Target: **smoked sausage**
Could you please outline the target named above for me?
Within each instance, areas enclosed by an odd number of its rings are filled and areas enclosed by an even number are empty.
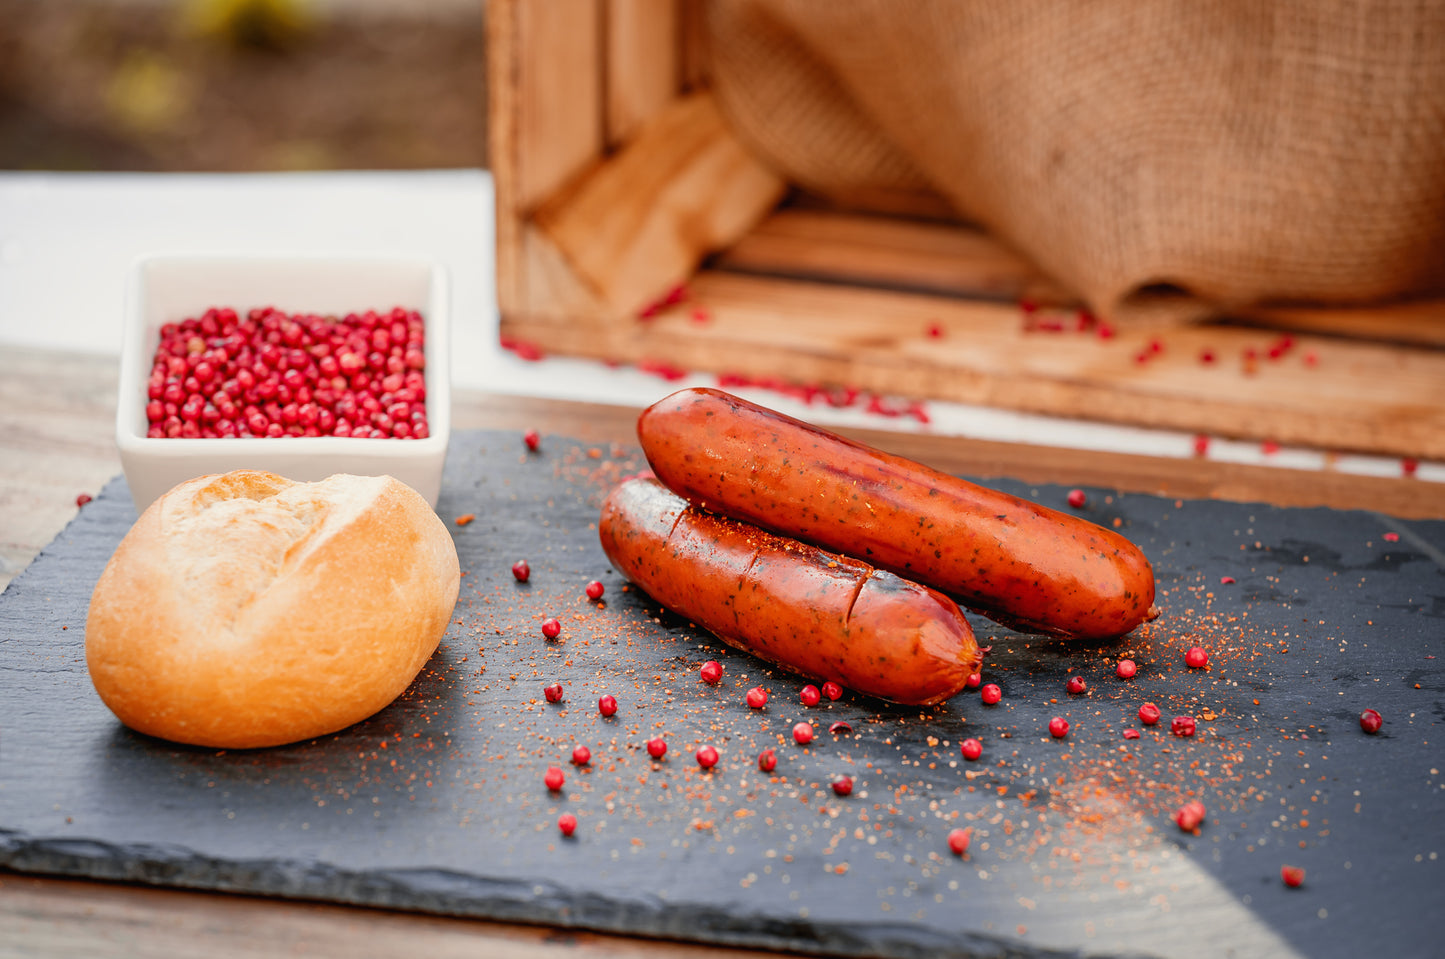
[[[643,411],[638,420],[638,438],[652,470],[662,483],[694,504],[853,557],[940,590],[970,608],[1013,628],[1077,639],[1105,639],[1122,635],[1157,615],[1153,569],[1140,549],[1122,536],[1083,519],[956,478],[901,457],[891,455],[716,389],[696,388],[676,392]]]
[[[962,691],[970,674],[980,671],[982,656],[971,628],[958,605],[942,594],[857,560],[835,554],[693,507],[650,477],[624,481],[611,492],[600,511],[599,532],[602,548],[616,569],[663,606],[705,628],[733,647],[817,681],[833,680],[857,691],[896,703],[924,705],[940,702]]]

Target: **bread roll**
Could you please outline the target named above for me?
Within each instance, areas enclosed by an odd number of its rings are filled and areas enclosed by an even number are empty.
[[[142,733],[182,743],[225,748],[267,747],[320,736],[356,723],[382,709],[405,690],[438,646],[459,593],[460,565],[448,530],[419,494],[391,477],[334,476],[315,483],[297,483],[267,472],[245,470],[187,480],[151,504],[124,538],[94,588],[85,630],[88,669],[99,696],[124,724]]]

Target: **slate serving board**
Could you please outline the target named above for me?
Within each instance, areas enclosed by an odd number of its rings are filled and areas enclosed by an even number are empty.
[[[513,432],[455,435],[438,511],[452,529],[465,574],[453,624],[436,655],[406,695],[372,719],[332,736],[279,749],[235,752],[181,747],[128,732],[101,705],[84,670],[84,621],[92,585],[135,516],[122,478],[113,481],[0,597],[0,866],[19,871],[335,901],[703,941],[846,955],[1424,956],[1437,953],[1445,901],[1445,757],[1439,649],[1445,625],[1445,522],[1400,522],[1377,514],[1172,500],[1091,490],[1084,514],[1138,542],[1156,565],[1163,618],[1112,644],[1075,646],[1017,634],[971,616],[1005,700],[989,708],[971,691],[929,710],[898,708],[852,695],[808,709],[797,700],[802,681],[734,652],[624,586],[599,549],[594,520],[606,488],[645,465],[635,448],[590,448],[553,436],[530,455]],[[1183,833],[1170,818],[1190,798],[1209,810],[1198,833]],[[990,480],[990,484],[1061,507],[1066,490]],[[718,687],[699,682],[698,665],[715,657],[727,670]],[[956,827],[973,830],[967,856],[951,855],[945,837]],[[1197,643],[1212,653],[1208,670],[1187,669],[1183,651]],[[1367,707],[1385,716],[1380,734],[1363,734],[1356,717]],[[1136,719],[1141,702],[1159,704],[1165,721],[1150,729]],[[743,693],[758,684],[772,691],[766,710],[748,709]],[[820,736],[806,749],[788,731],[811,718]],[[1196,716],[1195,737],[1171,736],[1169,718]],[[709,742],[723,761],[704,773],[692,756]],[[756,755],[771,746],[780,759],[771,778],[757,770]],[[963,761],[958,743],[972,736],[985,744],[981,760]],[[1127,655],[1140,665],[1132,682],[1114,676],[1114,661]],[[651,761],[642,745],[656,735],[670,743],[664,761]],[[573,839],[561,838],[555,821],[569,810],[581,823]],[[545,641],[538,626],[549,615],[565,624],[559,641]],[[1051,739],[1046,724],[1058,714],[1073,725],[1066,740]],[[619,698],[619,714],[604,720],[595,705],[604,692]],[[542,785],[549,764],[567,771],[562,793]],[[563,704],[546,704],[541,687],[556,680],[567,688]],[[1280,882],[1285,863],[1307,870],[1301,889]],[[844,774],[856,780],[852,795],[838,798],[828,784]],[[568,762],[577,743],[592,749],[586,770]],[[534,571],[524,586],[509,571],[521,557]],[[601,604],[583,596],[593,578],[607,586]],[[1089,693],[1070,697],[1064,680],[1079,674]],[[827,732],[840,719],[853,734]]]

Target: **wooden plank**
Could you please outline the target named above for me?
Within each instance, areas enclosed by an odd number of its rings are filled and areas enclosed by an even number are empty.
[[[578,277],[570,263],[557,248],[550,238],[530,222],[522,225],[522,272],[525,282],[525,300],[531,313],[576,319],[591,318],[595,320],[610,315],[607,306],[599,300],[593,290]]]
[[[505,312],[530,310],[532,306],[525,298],[529,285],[522,231],[527,212],[598,159],[603,149],[600,7],[592,0],[493,0],[488,4],[487,63],[488,72],[490,165],[495,189],[496,277],[499,306]]]
[[[636,138],[610,160],[594,169],[576,188],[558,196],[536,212],[536,222],[604,301],[620,315],[630,316],[690,276],[705,256],[738,240],[777,204],[786,189],[780,177],[751,156],[730,132],[710,95],[700,93],[676,100],[650,122]]]
[[[118,365],[113,357],[62,353],[9,346],[0,351],[0,590],[24,568],[77,513],[76,497],[82,493],[97,495],[103,485],[121,471],[114,435]]]
[[[709,78],[709,69],[704,0],[679,0],[679,28],[678,43],[680,54],[679,66],[681,89],[685,92],[694,92],[706,86]]]
[[[538,206],[599,159],[603,151],[603,93],[601,5],[592,0],[532,0],[518,5],[516,45],[517,54],[515,82],[519,90],[517,126],[517,202],[524,213]]]
[[[678,95],[680,80],[680,17],[679,0],[608,0],[605,19],[606,53],[606,140],[610,149],[625,143],[649,120]]]
[[[833,210],[784,208],[777,211],[711,262],[714,269],[978,298],[1005,300],[1033,299],[1046,302],[1069,302],[1070,295],[1021,255],[979,228],[957,223],[889,217]]]
[[[835,432],[955,475],[986,478],[1008,477],[1031,483],[1076,484],[1170,497],[1270,503],[1274,505],[1374,510],[1406,519],[1445,518],[1445,500],[1439,484],[1398,477],[1380,477],[1323,470],[1303,470],[1207,459],[1166,457],[843,426]],[[453,423],[457,429],[532,429],[601,444],[635,445],[638,408],[476,392],[454,394]]]
[[[739,959],[781,955],[762,951],[642,939],[588,932],[332,905],[102,883],[0,875],[0,940],[7,956],[107,959],[164,959],[199,956],[227,959],[292,956],[339,956],[368,959],[420,953],[434,959],[486,956],[498,959],[710,959],[729,956]]]
[[[1301,335],[1278,360],[1267,356],[1276,334],[1233,328],[1184,327],[1156,336],[1135,331],[1103,339],[1093,333],[1029,332],[1017,306],[704,271],[690,283],[688,305],[640,324],[533,323],[527,335],[548,350],[631,362],[662,361],[686,369],[766,375],[800,383],[851,385],[880,393],[933,398],[1059,415],[1344,451],[1433,459],[1445,458],[1445,353]],[[708,322],[692,319],[698,309]],[[1207,350],[1217,361],[1201,361]]]
[[[1241,318],[1269,328],[1316,333],[1352,338],[1439,348],[1445,348],[1445,300],[1423,300],[1356,308],[1292,306],[1263,307],[1242,312]]]

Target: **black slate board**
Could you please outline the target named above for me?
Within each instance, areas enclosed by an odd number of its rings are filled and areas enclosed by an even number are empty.
[[[1156,564],[1163,618],[1110,646],[1071,647],[974,621],[1006,699],[987,708],[973,691],[923,712],[850,696],[808,710],[797,701],[801,682],[733,652],[621,584],[596,543],[595,512],[607,485],[644,465],[635,449],[590,450],[554,436],[531,456],[510,432],[455,435],[439,511],[453,531],[465,574],[454,624],[428,667],[403,697],[374,718],[331,737],[276,749],[240,753],[178,747],[121,728],[92,692],[83,661],[84,623],[89,591],[134,515],[123,480],[115,479],[0,597],[0,865],[12,870],[315,899],[813,952],[890,955],[1422,956],[1436,954],[1442,926],[1445,783],[1439,650],[1445,618],[1445,522],[1401,522],[1378,515],[1090,493],[1086,515],[1136,540]],[[1182,833],[1169,817],[1189,797],[1203,800],[1209,816],[1197,834]],[[1168,718],[1185,712],[1200,718],[1192,740],[1169,735]],[[1055,506],[1065,490],[990,482]],[[949,854],[946,834],[961,825],[974,830],[967,857]],[[787,734],[804,717],[819,724],[819,739],[800,749]],[[1187,670],[1182,653],[1195,642],[1212,650],[1209,670]],[[699,683],[696,668],[711,657],[727,667],[720,687]],[[705,774],[692,758],[701,743],[715,744],[723,762]],[[760,683],[773,692],[766,711],[747,709],[743,691]],[[1135,712],[1148,699],[1164,708],[1161,726],[1141,728]],[[1386,717],[1379,735],[1363,734],[1356,716],[1370,706]],[[568,771],[564,792],[550,795],[541,782],[548,764]],[[781,759],[772,778],[759,774],[754,757],[771,745]],[[651,762],[641,744],[659,734],[671,744],[664,762]],[[986,744],[979,762],[961,760],[957,744],[971,735]],[[1114,677],[1113,661],[1129,654],[1141,668],[1130,683]],[[544,641],[538,625],[549,614],[565,623],[560,642]],[[554,823],[564,810],[579,816],[577,836],[561,839]],[[622,705],[612,720],[597,715],[596,699],[610,691]],[[558,680],[568,689],[563,705],[545,704],[541,687]],[[1051,740],[1045,728],[1055,714],[1072,722],[1067,740]],[[828,783],[846,773],[857,780],[851,797],[834,797]],[[1284,863],[1307,869],[1302,889],[1281,884]],[[1091,685],[1087,696],[1068,696],[1064,679],[1077,672]],[[576,742],[592,748],[590,770],[567,763]],[[509,568],[520,557],[532,563],[532,581],[517,585]],[[582,596],[592,578],[608,587],[600,606]],[[836,720],[851,722],[853,736],[828,734]]]

